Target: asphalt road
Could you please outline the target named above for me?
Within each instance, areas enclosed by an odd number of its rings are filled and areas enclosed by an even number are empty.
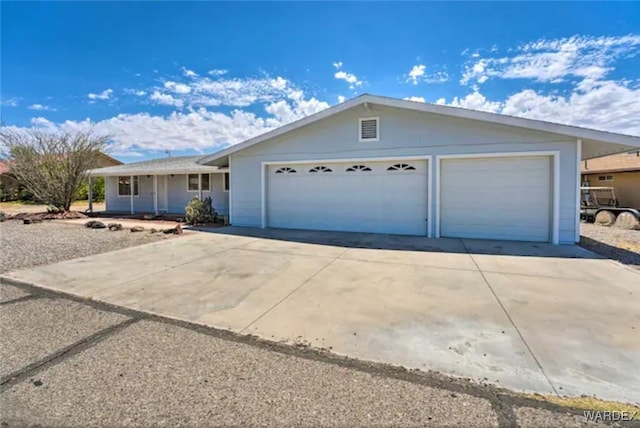
[[[292,347],[89,301],[85,301],[27,286],[2,284],[0,288],[0,426],[218,426],[223,425],[262,426],[466,426],[470,427],[511,426],[588,426],[580,411],[567,409],[517,396],[497,389],[431,373],[411,372],[399,368],[353,360],[301,347]]]

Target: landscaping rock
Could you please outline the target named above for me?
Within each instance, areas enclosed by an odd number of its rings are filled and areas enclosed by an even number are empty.
[[[4,222],[6,220],[6,216],[4,212],[0,212],[0,222]]]
[[[92,220],[85,223],[85,227],[95,229],[101,229],[106,228],[106,225],[100,221]]]
[[[154,228],[151,228],[150,231],[150,233],[157,233],[160,231]]]
[[[183,234],[183,231],[179,223],[176,227],[162,230],[163,233],[166,234],[177,234],[179,235]]]
[[[133,226],[135,227],[131,227],[130,230],[132,232],[141,232],[145,230],[143,226]]]
[[[111,231],[119,231],[123,230],[123,228],[121,224],[117,223],[111,223],[109,224],[108,225],[108,229]]]

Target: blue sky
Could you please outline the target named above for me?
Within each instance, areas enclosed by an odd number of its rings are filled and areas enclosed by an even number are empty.
[[[91,128],[114,137],[110,152],[126,162],[161,156],[167,148],[174,154],[209,153],[363,93],[369,93],[535,118],[640,135],[640,2],[599,3],[359,3],[341,3],[77,2],[3,2],[1,13],[1,70],[2,120],[6,126],[75,129]]]

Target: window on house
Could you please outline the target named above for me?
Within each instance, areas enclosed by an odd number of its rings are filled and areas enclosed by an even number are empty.
[[[375,117],[370,118],[363,118],[359,119],[359,141],[363,142],[366,141],[373,141],[371,142],[379,141],[379,118]]]
[[[118,196],[131,196],[131,176],[118,176]],[[133,179],[134,183],[133,184],[133,196],[139,196],[139,177],[134,175]]]
[[[224,173],[223,176],[223,190],[226,192],[228,192],[230,187],[229,184],[229,177],[230,179],[229,173]]]
[[[310,173],[325,172],[331,172],[333,171],[329,168],[325,166],[317,166],[315,167],[310,169],[309,171]]]
[[[364,165],[355,165],[346,169],[347,172],[364,171],[372,171],[371,168]]]
[[[403,171],[415,170],[415,167],[411,165],[403,163],[399,163],[391,166],[387,168],[387,171],[394,171],[405,170]]]
[[[275,174],[283,174],[294,173],[298,172],[294,169],[289,167],[282,167],[275,171]]]
[[[611,175],[602,175],[598,176],[598,181],[607,182],[612,182],[614,181],[614,177]]]
[[[202,184],[202,191],[210,191],[210,179],[209,174],[188,174],[188,191],[199,191],[199,175],[201,176]]]

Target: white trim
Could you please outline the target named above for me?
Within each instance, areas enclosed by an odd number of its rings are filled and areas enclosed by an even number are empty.
[[[559,244],[560,180],[560,151],[555,150],[553,151],[535,151],[513,152],[484,153],[478,154],[459,154],[437,155],[435,163],[437,169],[436,174],[437,187],[436,188],[436,226],[435,237],[438,238],[441,236],[440,230],[441,190],[440,168],[442,159],[462,159],[485,158],[508,157],[543,156],[550,156],[553,160],[553,171],[552,210],[551,239],[552,244]]]
[[[228,168],[229,180],[230,182],[228,194],[228,208],[229,224],[233,226],[233,193],[231,189],[231,179],[232,181],[231,170],[232,158],[230,155],[228,161],[229,161]],[[224,179],[224,174],[223,176],[223,181]],[[224,183],[223,185],[223,190],[224,188]]]
[[[266,228],[266,183],[268,166],[282,164],[308,164],[331,163],[366,162],[406,161],[411,160],[427,161],[427,204],[427,237],[432,237],[431,217],[432,205],[432,201],[430,185],[431,180],[429,176],[429,171],[432,167],[433,161],[433,155],[420,155],[416,156],[384,157],[351,158],[331,159],[298,160],[272,161],[261,161],[261,228]]]
[[[169,211],[168,190],[168,175],[164,175],[164,212],[168,212]]]
[[[144,169],[138,170],[133,170],[133,175],[168,175],[172,174],[176,175],[187,174],[194,174],[198,173],[205,174],[211,174],[228,172],[228,168],[203,167],[195,171],[191,169],[181,169],[177,170],[167,169],[158,169],[148,170]],[[131,173],[128,171],[121,171],[117,172],[107,171],[102,171],[113,167],[105,167],[103,168],[99,168],[87,171],[87,174],[94,177],[105,176],[103,177],[116,176],[126,176]]]
[[[448,106],[425,103],[420,103],[386,97],[365,94],[357,97],[273,130],[235,145],[231,147],[200,159],[198,163],[205,164],[238,152],[252,146],[329,117],[354,107],[365,104],[370,104],[423,112],[457,118],[467,119],[519,128],[552,133],[604,143],[625,145],[630,146],[629,150],[640,146],[640,138],[638,137],[584,128],[504,115]],[[621,148],[620,152],[626,150]]]
[[[230,179],[230,172],[228,172],[222,175],[222,188],[223,192],[229,192],[230,186],[231,185],[227,186],[227,182],[226,175],[229,174],[229,181]]]
[[[377,117],[369,117],[359,118],[358,123],[359,127],[358,128],[358,136],[359,142],[379,142],[380,140],[380,118],[376,116]],[[362,123],[363,121],[367,121],[369,120],[375,120],[376,122],[376,138],[374,139],[363,139],[362,136]]]
[[[138,193],[136,196],[134,193],[133,197],[138,198],[140,195],[140,180],[139,175],[132,175],[134,176],[124,175],[121,174],[114,177],[116,177],[116,184],[117,188],[116,191],[117,197],[124,197],[128,198],[132,195],[122,195],[120,194],[119,183],[119,177],[138,177]],[[131,186],[131,192],[132,194],[135,188],[132,181]]]
[[[158,176],[153,174],[154,197],[154,211],[155,215],[158,215]]]
[[[428,194],[427,207],[427,237],[432,238],[433,234],[432,229],[433,231],[432,223],[433,225],[433,191],[432,193],[433,187],[432,179],[433,173],[432,173],[434,162],[433,163],[434,156],[430,156],[427,160],[427,178],[428,182],[427,189]]]
[[[560,201],[560,153],[558,150],[553,156],[553,166],[554,170],[553,177],[553,207],[552,230],[552,236],[551,240],[552,244],[559,244],[559,235]]]
[[[580,216],[581,194],[581,166],[582,140],[577,138],[576,143],[576,193],[575,216],[575,243],[579,243],[581,234],[580,233]]]
[[[434,234],[435,238],[440,238],[440,206],[441,202],[440,191],[440,163],[441,157],[436,155],[434,165],[434,173],[435,201],[435,205],[434,209],[435,211],[434,216],[435,222],[433,226],[435,229]]]
[[[211,178],[210,173],[189,173],[187,174],[177,174],[180,175],[185,175],[187,183],[186,184],[186,191],[189,192],[193,193],[198,192],[199,194],[199,198],[202,199],[202,197],[201,193],[204,192],[211,192]],[[189,187],[189,175],[195,175],[197,174],[198,176],[198,184],[199,188],[195,190],[190,190]],[[209,175],[209,188],[207,189],[202,188],[202,176],[204,176],[205,175]]]
[[[135,177],[137,176],[130,175],[130,196],[129,194],[130,200],[130,213],[134,215],[134,201],[135,181]],[[140,193],[139,190],[140,182],[139,175],[138,177],[138,194]]]
[[[266,228],[266,176],[267,166],[270,164],[266,162],[262,162],[261,165],[261,228]]]
[[[360,162],[380,162],[391,161],[414,160],[428,160],[434,156],[430,155],[418,155],[416,156],[406,156],[384,157],[351,158],[330,158],[307,160],[289,160],[267,161],[263,161],[262,164],[266,165],[283,164],[281,165],[294,164],[315,164],[320,162],[327,163],[337,163]]]

